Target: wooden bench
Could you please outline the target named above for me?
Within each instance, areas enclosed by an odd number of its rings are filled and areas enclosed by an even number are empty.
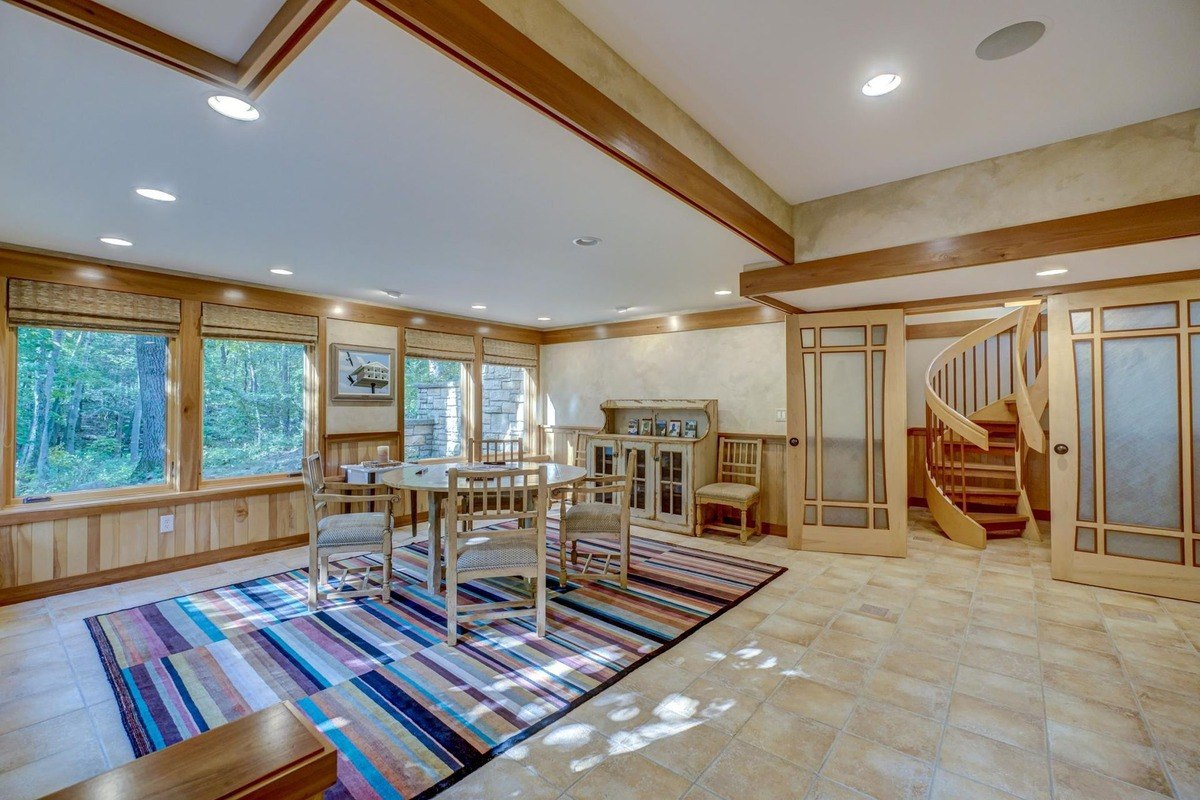
[[[337,780],[337,749],[289,701],[264,709],[46,796],[56,800],[307,800],[321,797]]]

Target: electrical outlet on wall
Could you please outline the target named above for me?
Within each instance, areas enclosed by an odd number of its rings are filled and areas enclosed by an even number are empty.
[[[175,526],[175,514],[165,514],[160,516],[160,533],[169,533],[174,532]]]
[[[786,422],[786,409],[776,409],[776,422]]]

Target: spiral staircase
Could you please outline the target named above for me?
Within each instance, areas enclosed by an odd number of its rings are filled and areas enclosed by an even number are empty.
[[[951,540],[983,549],[989,537],[1020,536],[1035,540],[1042,539],[1026,492],[1025,459],[1030,450],[1045,453],[1046,437],[1041,422],[1049,398],[1042,305],[1027,305],[989,322],[954,343],[933,359],[926,377],[926,455],[925,496],[933,518]]]

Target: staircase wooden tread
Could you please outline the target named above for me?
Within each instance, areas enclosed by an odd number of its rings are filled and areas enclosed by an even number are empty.
[[[1013,488],[979,487],[966,486],[967,495],[988,496],[1015,497],[1020,495],[1020,490]]]
[[[985,512],[968,512],[968,516],[981,524],[990,523],[1013,522],[1019,522],[1023,524],[1028,518],[1023,515],[1015,513]]]

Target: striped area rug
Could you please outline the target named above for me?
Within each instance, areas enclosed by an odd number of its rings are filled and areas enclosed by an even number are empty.
[[[339,782],[326,798],[430,798],[717,617],[785,571],[775,566],[635,537],[627,590],[615,578],[560,587],[551,579],[547,637],[535,637],[532,618],[466,626],[457,648],[445,645],[444,597],[425,590],[426,547],[423,541],[397,550],[391,603],[370,600],[328,601],[314,614],[306,608],[307,570],[296,570],[90,618],[86,621],[101,656],[136,754],[144,755],[283,700],[293,700],[339,748]],[[526,595],[520,580],[493,579],[460,587],[462,602],[484,602]],[[557,569],[557,531],[551,528],[550,562]],[[367,564],[361,556],[344,563]]]

